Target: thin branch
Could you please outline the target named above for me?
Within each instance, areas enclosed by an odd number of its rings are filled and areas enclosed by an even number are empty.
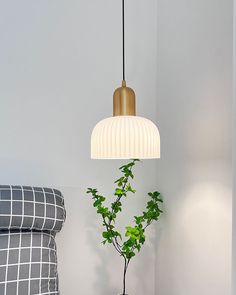
[[[124,256],[124,265],[123,280],[123,295],[125,295],[126,287],[126,276],[128,264],[127,260]]]
[[[112,237],[112,243],[115,248],[120,255],[123,253],[121,251],[118,244],[117,246],[113,239]],[[109,231],[109,227],[107,223],[106,222],[105,217],[102,215],[105,227],[106,227],[107,231]]]
[[[126,187],[130,176],[127,177],[126,176],[123,184],[122,189],[124,191]],[[123,196],[122,194],[120,197],[119,195],[114,203],[115,205],[120,201]],[[114,212],[114,208],[112,208],[111,214],[112,216]],[[131,165],[130,171],[132,171],[134,164],[132,167]],[[135,164],[135,163],[134,159],[132,162]],[[111,219],[109,224],[111,224],[111,220],[112,221]]]
[[[116,200],[113,204],[114,204],[111,212],[111,218],[109,220],[108,225],[106,222],[103,216],[104,223],[107,229],[108,232],[109,228],[108,228],[111,224],[112,220],[112,216],[114,212],[114,208],[117,203],[120,202],[120,201],[123,196],[124,195],[119,195],[121,196],[118,196]],[[112,239],[112,243],[116,250],[124,257],[125,254],[124,253],[121,249],[121,245],[118,242],[116,236],[113,241],[113,237]],[[128,182],[130,176],[126,176],[122,187],[122,191],[124,191],[127,186]],[[132,171],[133,166],[131,166],[130,171]],[[135,163],[134,160],[133,163]]]

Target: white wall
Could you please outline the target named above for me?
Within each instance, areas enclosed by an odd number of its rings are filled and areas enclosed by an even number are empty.
[[[84,294],[88,295],[101,294],[118,294],[121,284],[121,261],[113,251],[100,246],[100,223],[85,192],[87,186],[96,186],[106,193],[111,193],[113,188],[112,181],[117,175],[117,169],[122,162],[116,161],[91,161],[89,155],[90,133],[96,122],[112,113],[112,97],[114,89],[121,84],[121,50],[120,35],[121,1],[57,0],[45,1],[14,0],[16,1],[0,1],[0,143],[0,183],[6,183],[53,186],[60,187],[65,196],[67,211],[67,219],[63,232],[57,236],[58,245],[61,294]],[[127,82],[136,90],[139,114],[156,120],[156,1],[128,0],[127,5],[127,77]],[[142,295],[145,291],[150,295],[154,295],[154,238],[151,229],[149,242],[138,259],[130,268],[128,288],[131,294]],[[126,224],[134,213],[141,208],[144,202],[144,192],[156,189],[156,161],[147,161],[137,167],[137,186],[140,195],[130,200],[130,204],[122,217],[122,223]]]
[[[157,121],[160,128],[162,143],[162,157],[160,161],[144,161],[137,169],[137,188],[140,192],[135,200],[131,199],[121,219],[122,226],[127,223],[130,215],[141,209],[144,202],[144,193],[159,186],[165,197],[165,214],[158,229],[156,243],[152,227],[147,247],[129,270],[129,294],[168,295],[230,295],[231,213],[231,130],[232,0],[154,1],[128,0],[127,5],[127,55],[127,80],[137,93],[139,114]],[[100,230],[99,220],[84,192],[87,186],[93,185],[108,194],[112,191],[112,179],[118,176],[116,170],[121,161],[90,161],[89,156],[89,140],[91,131],[96,122],[112,113],[112,91],[119,85],[121,78],[120,38],[120,1],[58,0],[45,1],[13,0],[0,2],[0,124],[0,183],[26,184],[55,186],[61,189],[65,195],[67,211],[67,221],[61,234],[57,236],[58,246],[61,294],[83,293],[87,295],[100,294],[117,294],[120,288],[121,263],[112,250],[101,247],[99,234],[95,229]],[[156,252],[156,265],[153,260]]]
[[[156,294],[161,295],[226,295],[230,295],[231,259],[231,115],[232,91],[232,0],[197,0],[189,1],[185,0],[175,1],[158,0],[158,120],[162,137],[162,157],[158,165],[158,181],[165,196],[165,215],[162,221],[162,228],[158,236],[158,242],[156,266],[157,270]]]
[[[236,240],[236,3],[234,0],[234,29],[233,36],[234,34],[233,55],[233,59],[234,57],[233,64],[233,105],[232,118],[233,118],[232,122],[233,146],[232,152],[233,160],[233,178],[232,176],[233,182],[233,226],[232,255],[232,295],[236,293]]]

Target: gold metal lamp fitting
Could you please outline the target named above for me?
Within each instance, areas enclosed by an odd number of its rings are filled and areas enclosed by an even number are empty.
[[[130,88],[126,86],[126,82],[124,79],[122,82],[122,86],[116,89],[113,96],[113,116],[135,116],[136,114],[136,109],[135,92]]]

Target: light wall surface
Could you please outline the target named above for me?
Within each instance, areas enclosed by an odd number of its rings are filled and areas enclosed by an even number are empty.
[[[99,187],[101,192],[110,195],[114,190],[113,180],[119,177],[118,168],[124,162],[118,161],[90,161],[90,136],[92,129],[98,121],[112,114],[112,97],[114,89],[120,86],[122,77],[121,58],[121,2],[108,0],[94,1],[88,0],[14,1],[0,1],[0,139],[0,184],[23,184],[54,187],[61,189],[64,194],[67,211],[67,219],[64,229],[57,237],[61,295],[75,294],[98,295],[118,294],[121,289],[122,277],[122,261],[111,248],[102,247],[100,234],[101,230],[101,222],[92,206],[92,202],[85,193],[87,186]],[[156,1],[128,0],[127,5],[127,83],[136,90],[139,115],[147,117],[155,121],[156,117],[156,56],[157,44],[156,26],[157,12]],[[155,240],[153,227],[149,232],[150,238],[140,256],[130,267],[128,275],[128,289],[131,294],[141,295],[145,293],[154,295]],[[156,189],[156,161],[145,161],[137,166],[137,178],[134,186],[139,190],[136,198],[131,198],[120,220],[123,227],[132,221],[132,216],[140,212],[146,201],[145,193]]]
[[[158,120],[162,142],[162,157],[158,164],[158,183],[165,197],[165,215],[162,221],[161,229],[157,237],[158,241],[156,263],[156,295],[229,295],[231,291],[231,235],[232,209],[231,136],[232,84],[232,43],[233,1],[229,0],[188,0],[173,1],[158,0],[158,49],[157,54],[158,80]]]
[[[234,34],[233,55],[233,104],[232,119],[232,123],[233,145],[232,153],[233,161],[233,177],[232,175],[233,183],[233,206],[232,210],[233,214],[233,227],[232,234],[233,232],[232,247],[232,295],[236,294],[236,1],[234,0],[234,31],[233,36]]]
[[[138,191],[137,197],[130,199],[120,219],[122,227],[130,223],[131,217],[142,210],[147,192],[157,188],[163,192],[165,203],[165,212],[157,230],[157,239],[154,226],[150,229],[148,242],[139,257],[131,266],[128,275],[128,293],[138,295],[229,295],[231,271],[231,197],[232,193],[231,170],[232,37],[232,0],[206,0],[154,1],[128,0],[127,8],[127,83],[136,90],[139,114],[158,122],[162,141],[162,159],[157,161],[145,161],[136,167],[137,178],[134,185]],[[119,176],[117,169],[123,162],[119,161],[91,161],[89,154],[90,134],[94,125],[101,119],[112,114],[112,92],[121,84],[121,54],[120,1],[62,0],[41,1],[13,0],[0,2],[0,34],[1,38],[0,55],[0,183],[54,186],[61,189],[65,196],[67,212],[67,219],[64,229],[57,237],[61,294],[111,295],[119,293],[121,284],[121,262],[112,249],[106,249],[100,243],[100,222],[85,191],[87,186],[94,186],[109,196],[114,188],[112,181]]]

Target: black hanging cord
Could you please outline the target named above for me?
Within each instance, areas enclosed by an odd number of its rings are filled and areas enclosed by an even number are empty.
[[[123,49],[122,47],[123,51],[123,79],[125,82],[125,5],[124,0],[122,0],[122,45]]]

